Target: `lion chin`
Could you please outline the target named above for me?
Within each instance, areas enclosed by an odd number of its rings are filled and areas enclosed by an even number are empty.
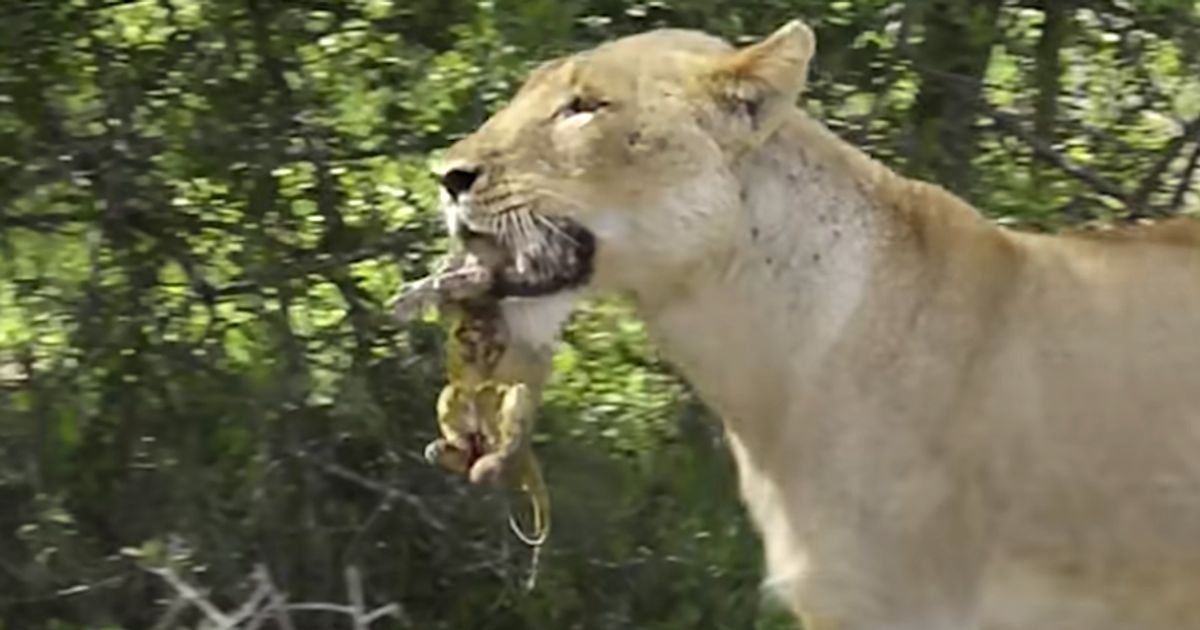
[[[631,299],[659,347],[721,418],[737,465],[741,495],[764,541],[768,586],[812,627],[854,629],[1107,630],[1200,628],[1200,319],[1200,227],[1185,221],[1100,235],[1033,235],[1002,229],[939,187],[901,177],[844,142],[797,107],[816,40],[807,26],[793,21],[757,43],[739,49],[702,32],[661,30],[628,37],[539,67],[507,106],[451,149],[439,171],[452,217],[462,217],[522,270],[536,269],[537,282],[512,289],[506,316],[521,320],[514,333],[546,341],[585,291],[617,292]]]

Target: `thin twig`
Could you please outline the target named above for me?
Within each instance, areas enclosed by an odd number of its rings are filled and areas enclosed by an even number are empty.
[[[298,457],[303,461],[318,468],[328,474],[350,482],[366,489],[390,498],[399,500],[413,508],[425,523],[437,531],[442,532],[446,531],[446,525],[440,521],[418,497],[389,485],[366,477],[358,473],[337,464],[318,460],[304,453],[300,453]]]
[[[985,115],[992,118],[994,128],[1015,138],[1030,147],[1034,157],[1056,167],[1100,194],[1118,200],[1135,215],[1145,211],[1124,188],[1089,169],[1075,162],[1030,131],[1026,130],[1017,115],[997,109],[981,97],[973,99],[972,103]],[[985,88],[998,86],[966,76],[925,67],[917,61],[913,60],[916,67],[931,75],[964,85],[975,85]]]
[[[398,619],[403,619],[399,605],[394,603],[389,604],[370,611],[360,610],[352,605],[344,605],[325,603],[300,603],[287,605],[288,611],[307,612],[327,612],[345,615],[353,618],[355,630],[368,630],[372,623],[384,617],[392,617]]]
[[[272,592],[272,585],[265,579],[266,575],[266,569],[261,565],[257,565],[254,570],[253,577],[257,584],[255,589],[245,603],[233,614],[232,618],[239,624],[243,621],[251,619],[261,608],[264,602],[268,600]]]
[[[402,609],[399,604],[393,602],[380,607],[366,614],[364,618],[368,626],[380,618],[388,616],[411,623],[404,614]]]
[[[190,584],[168,565],[148,570],[161,578],[175,591],[176,595],[165,614],[154,627],[155,630],[169,630],[183,611],[190,607],[196,608],[203,614],[205,622],[215,630],[258,630],[271,617],[282,630],[295,630],[289,612],[328,612],[350,617],[355,630],[369,630],[373,623],[385,617],[392,617],[407,625],[411,625],[401,606],[394,602],[371,610],[367,609],[362,577],[358,568],[352,565],[345,569],[346,587],[350,601],[349,605],[319,602],[289,604],[284,595],[275,585],[265,565],[257,565],[251,579],[258,584],[248,599],[231,615],[222,611],[198,589]]]
[[[1133,195],[1133,199],[1137,207],[1151,209],[1149,203],[1151,195],[1162,186],[1162,179],[1172,163],[1180,154],[1188,142],[1196,138],[1200,138],[1200,115],[1184,125],[1180,133],[1171,140],[1160,154],[1158,159]]]
[[[351,565],[345,568],[344,572],[347,590],[351,606],[355,630],[367,630],[369,625],[365,620],[365,607],[364,596],[362,586],[361,575],[355,566]]]
[[[223,630],[233,627],[233,619],[220,610],[199,591],[183,579],[170,567],[153,568],[149,570],[164,580],[175,590],[177,594],[202,612],[207,619]]]
[[[9,214],[0,212],[0,228],[7,229],[11,228],[16,229],[20,228],[39,231],[46,230],[62,229],[66,226],[90,222],[98,219],[99,215],[93,212],[83,211],[76,212],[43,212],[35,214]]]
[[[289,611],[308,612],[327,612],[350,616],[354,615],[355,611],[353,607],[347,605],[327,603],[299,603],[295,604],[288,604],[284,607]]]
[[[175,623],[180,614],[189,608],[189,601],[182,596],[176,595],[172,600],[167,610],[155,625],[152,630],[171,630],[175,627]]]
[[[1016,116],[985,105],[985,111],[995,122],[996,127],[1028,145],[1036,157],[1054,166],[1090,187],[1098,193],[1117,199],[1132,210],[1136,211],[1136,204],[1129,194],[1120,186],[1108,180],[1096,173],[1076,163],[1030,132],[1023,128]]]
[[[419,241],[416,229],[402,229],[393,233],[385,235],[373,244],[356,251],[334,255],[318,251],[299,253],[285,265],[287,272],[237,280],[215,288],[213,294],[217,297],[232,296],[255,293],[265,286],[283,283],[329,270],[396,252],[414,242]]]
[[[285,594],[280,591],[275,585],[273,580],[269,572],[264,570],[262,574],[262,578],[265,583],[269,585],[271,594],[271,604],[269,607],[273,612],[275,620],[279,627],[283,630],[295,630],[295,627],[288,613],[288,606]]]

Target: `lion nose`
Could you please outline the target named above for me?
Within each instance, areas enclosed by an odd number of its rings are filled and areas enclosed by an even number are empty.
[[[447,171],[441,178],[442,185],[453,199],[457,200],[460,195],[469,191],[473,184],[478,180],[480,173],[480,169],[474,167],[464,166],[458,166]]]

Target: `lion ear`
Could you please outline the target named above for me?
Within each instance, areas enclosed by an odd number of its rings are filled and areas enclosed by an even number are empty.
[[[728,54],[717,61],[708,74],[708,82],[718,100],[728,106],[739,108],[752,119],[753,125],[757,128],[783,108],[792,105],[805,86],[809,63],[815,50],[815,36],[810,28],[800,20],[792,20],[764,39]]]

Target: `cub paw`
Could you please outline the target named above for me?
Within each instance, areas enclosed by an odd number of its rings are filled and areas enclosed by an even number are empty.
[[[457,447],[443,439],[438,439],[429,443],[424,450],[424,458],[431,464],[436,465],[456,474],[466,474],[470,467],[470,455],[464,450]]]
[[[493,453],[482,456],[470,467],[469,478],[472,483],[494,483],[499,481],[504,474],[506,461],[499,453]]]

